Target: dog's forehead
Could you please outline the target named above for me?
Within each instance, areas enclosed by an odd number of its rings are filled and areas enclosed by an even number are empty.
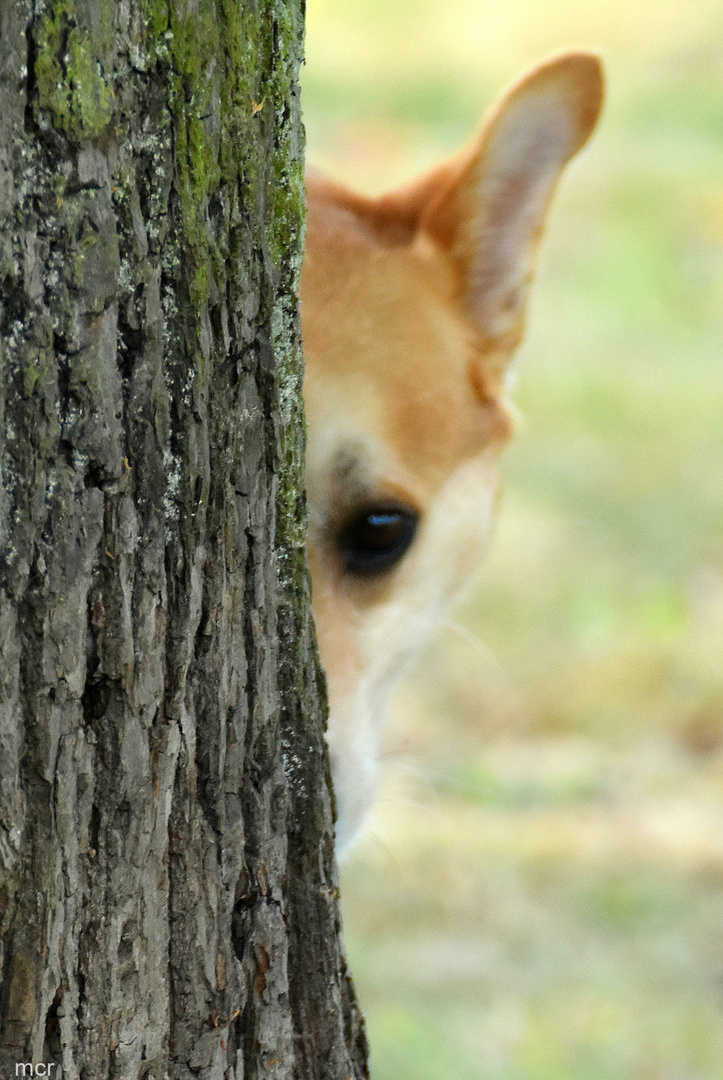
[[[484,436],[485,415],[471,372],[473,345],[468,329],[451,299],[454,284],[444,265],[422,255],[410,244],[380,244],[349,211],[331,206],[322,216],[311,210],[302,285],[302,317],[307,369],[307,397],[312,441],[328,438],[331,427],[339,434],[332,441],[341,446],[345,419],[349,426],[348,445],[379,442],[393,449],[403,470],[409,470],[421,487],[431,492],[441,485],[459,462],[477,451]]]

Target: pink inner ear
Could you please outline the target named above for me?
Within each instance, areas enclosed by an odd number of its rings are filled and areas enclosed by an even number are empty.
[[[575,129],[569,109],[559,93],[551,90],[514,104],[505,112],[482,148],[475,168],[467,180],[472,189],[462,201],[471,215],[465,220],[461,220],[454,252],[464,268],[466,297],[475,320],[493,339],[507,335],[522,316],[533,269],[535,249],[559,175],[571,151]]]
[[[556,184],[569,158],[585,143],[595,124],[602,103],[603,81],[599,59],[587,53],[571,53],[542,64],[508,93],[473,145],[429,178],[434,181],[425,190],[430,199],[420,216],[421,226],[453,260],[459,283],[460,298],[481,335],[496,349],[509,350],[520,341],[536,250]]]

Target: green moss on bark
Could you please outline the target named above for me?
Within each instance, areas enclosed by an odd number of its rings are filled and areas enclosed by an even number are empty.
[[[169,64],[179,200],[184,224],[186,253],[192,269],[191,300],[198,314],[211,297],[213,272],[219,272],[229,253],[221,249],[209,221],[209,200],[222,185],[233,185],[247,206],[264,206],[263,243],[277,274],[290,253],[299,249],[299,235],[304,212],[303,164],[298,147],[288,142],[288,130],[279,122],[294,92],[299,48],[299,12],[292,5],[265,4],[269,17],[235,0],[224,0],[192,14],[184,0],[147,4],[148,55]],[[216,67],[223,54],[226,66],[219,80]],[[259,155],[259,144],[267,144],[270,155]]]
[[[98,137],[111,121],[113,114],[113,95],[96,56],[88,31],[76,25],[74,18],[74,0],[58,0],[40,21],[37,36],[38,51],[35,67],[39,109],[50,114],[53,126],[77,142]]]

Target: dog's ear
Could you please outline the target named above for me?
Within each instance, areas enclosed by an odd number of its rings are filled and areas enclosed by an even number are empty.
[[[485,341],[502,355],[515,347],[521,338],[536,249],[558,179],[567,161],[587,141],[599,116],[603,95],[603,73],[598,57],[585,53],[570,53],[541,64],[508,92],[481,130],[479,137],[467,150],[417,183],[415,195],[418,228],[429,236],[452,258],[460,289],[460,299]]]

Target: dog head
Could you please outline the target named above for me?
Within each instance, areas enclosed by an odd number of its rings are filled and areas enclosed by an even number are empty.
[[[341,852],[353,840],[372,801],[380,726],[393,685],[437,625],[483,555],[495,506],[497,458],[513,427],[505,396],[505,376],[512,356],[521,339],[536,250],[551,199],[564,165],[589,137],[601,108],[603,87],[600,63],[594,56],[574,52],[537,67],[505,96],[471,146],[407,188],[372,200],[312,173],[308,177],[307,245],[301,285],[303,334],[307,365],[305,396],[309,427],[307,482],[310,514],[309,537],[314,613],[330,696],[329,743],[338,810],[337,843]]]

